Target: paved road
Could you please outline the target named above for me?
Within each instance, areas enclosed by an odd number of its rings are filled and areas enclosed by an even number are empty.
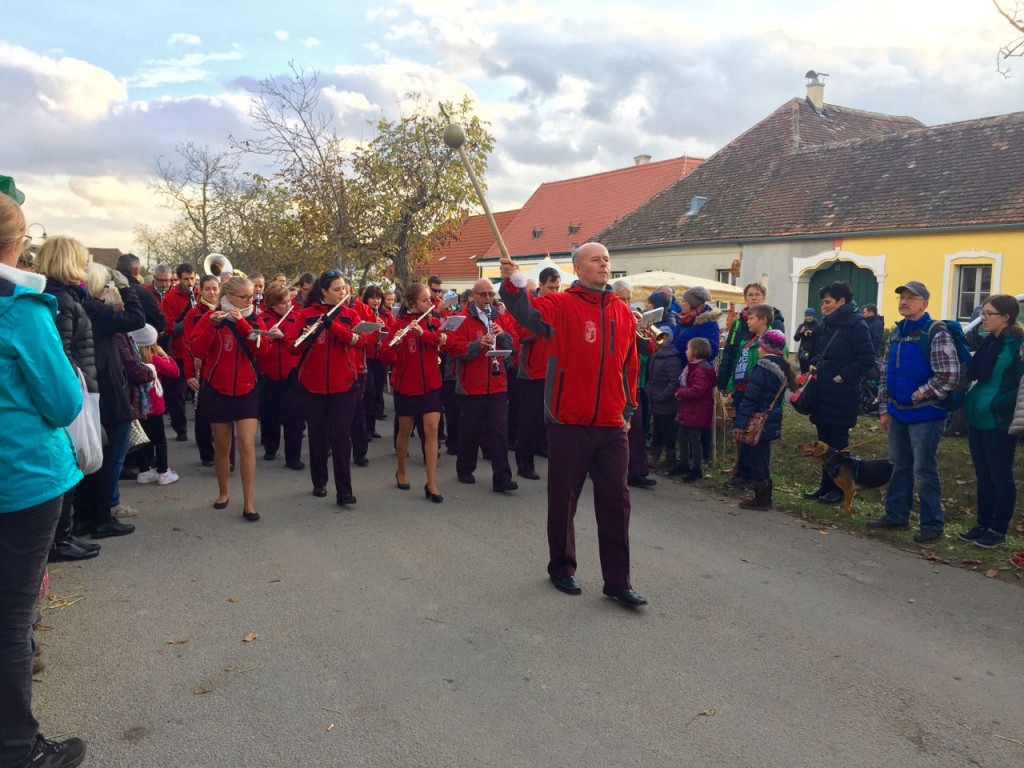
[[[1021,716],[1022,592],[1014,585],[935,565],[840,530],[825,535],[780,513],[748,513],[672,481],[633,495],[633,583],[652,605],[636,613],[602,597],[589,489],[578,521],[581,597],[562,596],[545,581],[544,484],[526,481],[515,496],[494,495],[482,466],[475,487],[455,483],[453,457],[442,460],[443,505],[429,504],[417,490],[423,467],[413,462],[410,492],[395,490],[389,440],[371,446],[371,466],[354,470],[358,505],[347,510],[311,496],[308,475],[259,460],[259,524],[243,522],[238,479],[231,508],[216,513],[213,471],[199,467],[192,444],[170,444],[180,483],[164,488],[123,484],[123,499],[141,509],[134,536],[105,541],[98,560],[53,568],[53,592],[86,597],[71,607],[45,612],[48,668],[36,690],[36,710],[50,735],[77,733],[89,742],[89,765],[107,768],[278,766],[582,766],[781,766],[1014,766],[1024,765],[1024,720]]]

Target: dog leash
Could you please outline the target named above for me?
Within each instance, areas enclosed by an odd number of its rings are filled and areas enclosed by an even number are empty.
[[[868,439],[847,447],[838,451],[841,453],[849,453],[851,449],[860,447],[864,445],[869,444],[879,439],[884,436],[884,432],[883,434],[876,435]]]

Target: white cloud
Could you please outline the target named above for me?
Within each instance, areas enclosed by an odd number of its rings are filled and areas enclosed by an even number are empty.
[[[318,46],[322,43],[318,38],[312,37],[306,37],[301,43],[306,47],[314,47]]]
[[[201,39],[197,34],[177,32],[179,33],[173,33],[168,39],[166,44],[170,45],[180,44],[193,46],[201,44]]]
[[[138,88],[154,88],[168,84],[179,84],[206,80],[212,75],[205,64],[243,59],[243,53],[237,49],[229,52],[200,54],[200,53],[188,54],[178,58],[153,61],[128,80],[131,86]]]
[[[282,30],[278,30],[274,32],[274,37],[278,40],[284,42],[289,39],[289,35],[288,31]]]
[[[379,105],[371,103],[363,93],[340,90],[333,86],[323,88],[322,93],[324,97],[333,107],[335,112],[341,117],[349,113],[368,113],[381,110]]]
[[[112,107],[126,99],[127,89],[124,81],[105,70],[81,60],[68,57],[56,59],[39,55],[26,49],[0,42],[0,73],[8,69],[28,77],[31,82],[31,97],[51,113],[58,113],[81,121],[95,121],[108,114]],[[3,79],[13,76],[4,74]],[[27,106],[19,103],[18,107]]]

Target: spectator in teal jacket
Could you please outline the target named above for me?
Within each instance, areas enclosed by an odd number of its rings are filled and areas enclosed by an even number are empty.
[[[0,194],[0,425],[0,461],[5,471],[0,488],[0,765],[17,767],[33,765],[77,765],[86,748],[79,738],[56,743],[43,738],[31,709],[33,644],[31,635],[35,609],[50,546],[61,511],[62,495],[81,479],[68,427],[81,409],[82,399],[79,382],[65,353],[56,328],[56,299],[43,293],[45,277],[14,268],[27,242],[25,219],[16,202]]]

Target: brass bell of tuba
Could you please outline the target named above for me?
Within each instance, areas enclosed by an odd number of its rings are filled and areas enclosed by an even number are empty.
[[[656,351],[660,351],[665,345],[671,341],[672,336],[669,332],[659,329],[654,326],[650,326],[643,328],[638,328],[636,332],[638,339],[648,342],[654,340]]]
[[[237,276],[246,277],[245,273],[235,269],[228,258],[222,254],[218,253],[210,253],[204,260],[202,267],[205,274],[216,276],[220,276],[223,272],[229,272]]]

